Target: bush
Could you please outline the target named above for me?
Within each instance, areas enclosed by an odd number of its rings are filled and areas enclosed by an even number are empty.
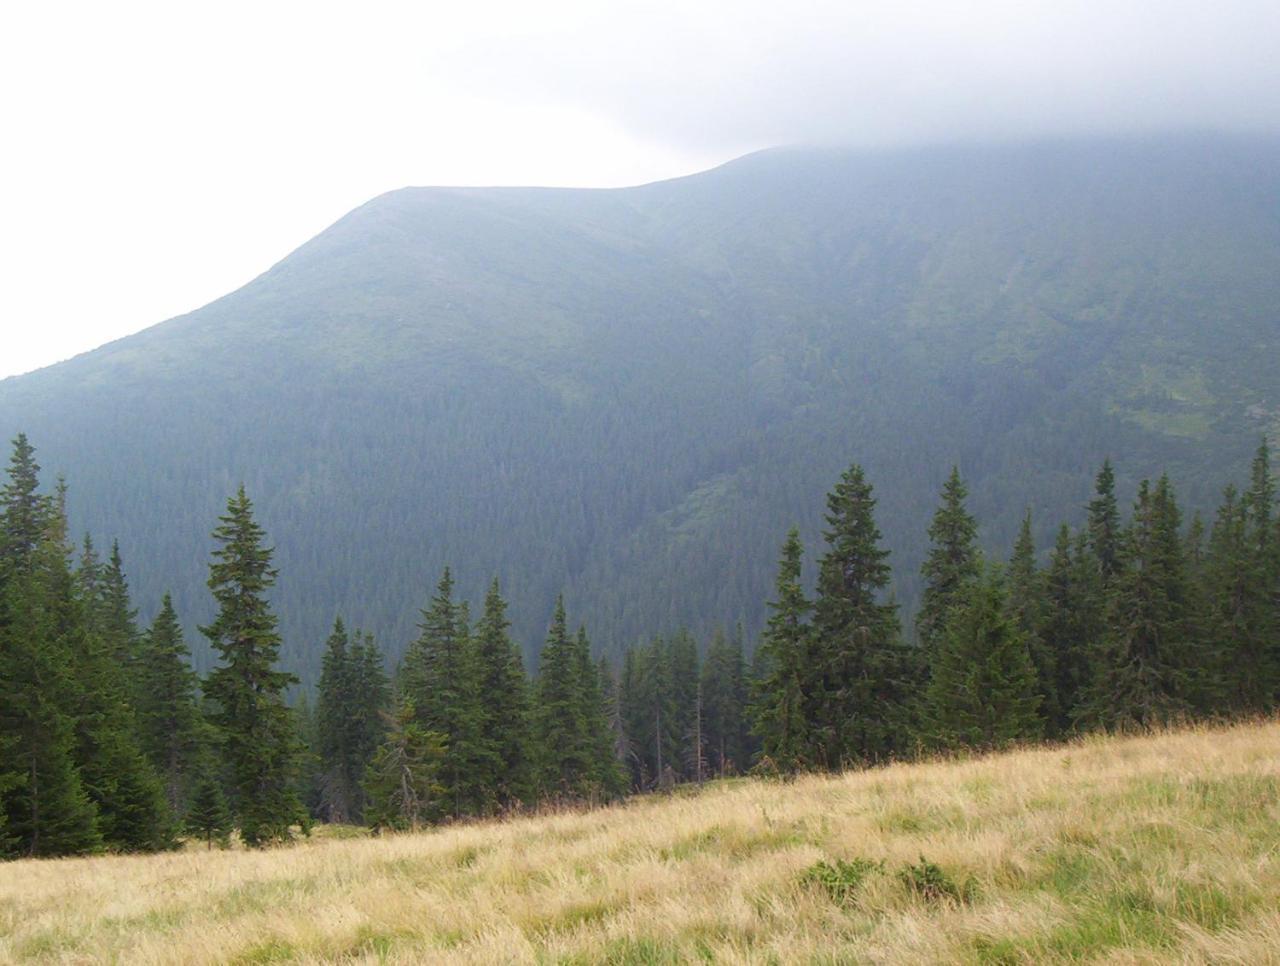
[[[942,868],[921,856],[919,863],[903,867],[898,874],[899,880],[913,896],[928,902],[967,902],[972,896],[974,884],[970,881],[961,886]]]
[[[883,870],[883,863],[861,858],[855,858],[848,861],[838,859],[833,862],[820,861],[803,872],[803,880],[806,884],[815,885],[823,889],[834,902],[842,906],[851,904],[864,881],[872,874]]]

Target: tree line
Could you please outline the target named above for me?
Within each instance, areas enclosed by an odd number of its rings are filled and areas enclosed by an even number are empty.
[[[1273,712],[1280,690],[1280,521],[1267,447],[1258,449],[1245,491],[1229,487],[1210,527],[1197,517],[1184,526],[1170,480],[1141,484],[1132,513],[1122,520],[1110,463],[1101,467],[1083,528],[1062,527],[1046,559],[1034,548],[1029,514],[1006,563],[983,559],[961,474],[953,469],[929,528],[922,603],[910,635],[902,628],[869,482],[857,464],[844,473],[827,499],[825,546],[810,595],[797,531],[783,543],[768,623],[749,661],[740,627],[701,643],[685,631],[629,648],[618,663],[594,659],[589,638],[558,600],[534,675],[527,674],[499,582],[493,580],[475,620],[446,567],[420,619],[417,636],[392,674],[372,636],[334,620],[314,700],[286,701],[297,679],[279,667],[281,640],[270,602],[274,557],[242,486],[217,522],[208,582],[218,613],[202,631],[218,660],[202,681],[194,672],[176,611],[167,595],[151,627],[139,628],[118,546],[103,561],[89,538],[73,553],[67,534],[64,483],[42,494],[33,447],[19,435],[0,496],[0,856],[171,849],[184,834],[223,844],[233,827],[251,847],[285,840],[318,820],[396,829],[564,803],[591,803],[752,770],[781,774],[871,765],[939,749],[988,749],[1093,730]]]

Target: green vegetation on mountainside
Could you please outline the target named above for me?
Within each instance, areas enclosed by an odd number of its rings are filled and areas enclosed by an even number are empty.
[[[1280,143],[1203,138],[853,153],[785,150],[753,156],[698,176],[626,190],[405,189],[358,209],[244,288],[200,310],[52,368],[0,383],[0,436],[24,431],[39,442],[45,468],[68,475],[73,528],[120,540],[146,618],[170,588],[179,614],[206,622],[207,522],[242,480],[255,495],[264,528],[277,536],[284,665],[314,682],[334,612],[375,631],[395,657],[414,636],[413,621],[445,563],[455,566],[460,594],[478,603],[491,576],[500,575],[526,648],[540,640],[561,589],[606,650],[682,624],[699,633],[742,619],[752,634],[761,626],[779,539],[792,523],[814,544],[823,492],[854,459],[874,483],[901,602],[913,604],[927,539],[920,528],[952,463],[963,469],[984,543],[1006,553],[1030,498],[1038,526],[1080,519],[1096,466],[1110,454],[1127,503],[1138,478],[1170,470],[1191,508],[1216,506],[1221,487],[1280,416]]]

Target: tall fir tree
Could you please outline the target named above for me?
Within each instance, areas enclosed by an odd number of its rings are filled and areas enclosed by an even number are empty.
[[[1099,567],[1103,588],[1107,590],[1121,565],[1122,541],[1122,528],[1115,488],[1115,476],[1111,461],[1106,459],[1095,480],[1095,494],[1088,506],[1088,518],[1087,529],[1089,546]]]
[[[1264,437],[1258,448],[1251,465],[1250,487],[1243,500],[1246,523],[1247,552],[1244,561],[1253,590],[1249,607],[1249,621],[1253,633],[1268,644],[1258,656],[1257,675],[1261,682],[1257,709],[1272,709],[1280,696],[1280,514],[1276,513],[1277,486],[1271,467],[1270,446]]]
[[[453,796],[440,780],[446,752],[445,739],[440,733],[424,730],[410,699],[398,703],[394,712],[388,715],[384,739],[376,751],[366,771],[364,782],[365,800],[365,821],[376,831],[413,829],[439,820],[450,811]]]
[[[1045,576],[1037,566],[1030,510],[1024,515],[1010,560],[1005,581],[1008,615],[1026,643],[1035,671],[1040,714],[1048,727],[1054,727],[1062,715],[1057,691],[1058,671],[1056,649],[1048,645],[1041,634],[1046,618],[1046,601]]]
[[[488,766],[488,773],[480,779],[494,791],[494,803],[501,808],[511,808],[530,800],[533,794],[533,781],[530,736],[529,688],[520,650],[510,637],[510,623],[498,580],[493,578],[485,598],[483,612],[475,630],[474,640],[479,694],[483,696],[480,718],[479,741],[486,751],[482,759]]]
[[[297,793],[296,773],[301,746],[292,712],[285,702],[285,689],[298,678],[277,668],[281,641],[267,595],[278,576],[271,564],[273,549],[264,546],[265,533],[253,517],[253,506],[241,485],[212,534],[218,545],[213,554],[208,585],[219,608],[214,622],[201,629],[221,662],[208,676],[205,691],[216,707],[213,720],[218,730],[222,756],[229,772],[232,805],[244,842],[254,848],[289,839],[294,825],[308,826],[308,818]]]
[[[339,615],[326,642],[317,694],[316,721],[317,754],[319,758],[319,812],[325,820],[334,823],[349,823],[358,820],[358,795],[367,762],[360,760],[357,748],[358,735],[354,727],[358,696],[358,669],[351,653],[350,637]]]
[[[805,595],[801,581],[803,548],[797,530],[792,528],[782,548],[775,586],[774,600],[769,602],[770,614],[758,650],[761,673],[755,682],[752,710],[753,728],[760,740],[762,761],[770,768],[789,773],[820,764],[815,755],[817,744],[814,738],[805,689],[814,676],[810,665],[812,629],[808,619],[813,606]]]
[[[205,840],[207,849],[212,849],[215,842],[221,846],[226,847],[232,825],[232,820],[226,799],[219,784],[213,776],[205,774],[197,779],[192,790],[190,804],[184,820],[184,829],[189,834]]]
[[[1132,524],[1122,537],[1118,568],[1112,580],[1106,631],[1092,657],[1093,675],[1081,709],[1086,722],[1108,728],[1122,729],[1164,724],[1191,712],[1197,685],[1196,643],[1188,639],[1187,610],[1188,600],[1178,510],[1167,478],[1162,477],[1153,489],[1146,480],[1140,486]]]
[[[712,639],[702,671],[701,686],[703,698],[707,751],[710,768],[720,777],[732,774],[744,767],[747,761],[744,720],[747,700],[745,667],[741,637],[735,633],[731,638],[719,629]]]
[[[389,682],[381,652],[372,633],[356,631],[352,636],[350,663],[355,682],[353,703],[348,727],[352,735],[352,754],[362,776],[366,773],[369,764],[386,737],[388,713],[392,707]],[[362,821],[366,800],[363,779],[355,791],[355,819]]]
[[[613,732],[609,724],[604,684],[599,665],[592,661],[590,644],[585,628],[580,626],[573,643],[579,690],[580,718],[583,730],[581,738],[588,764],[583,786],[585,797],[594,802],[611,800],[626,790],[625,774],[616,754]]]
[[[1088,662],[1091,646],[1101,632],[1103,606],[1099,574],[1083,533],[1075,541],[1065,523],[1059,529],[1043,581],[1043,606],[1037,639],[1044,650],[1037,663],[1040,668],[1052,667],[1052,677],[1039,683],[1046,734],[1053,739],[1070,733],[1077,716],[1081,692],[1089,677]]]
[[[1042,733],[1036,675],[1025,637],[1010,614],[1003,583],[991,567],[976,582],[966,585],[962,596],[949,611],[925,698],[924,723],[927,743],[946,748],[998,749],[1019,741],[1036,740]]]
[[[956,466],[943,486],[940,504],[934,515],[928,530],[930,549],[922,568],[924,588],[916,621],[917,638],[926,662],[930,662],[942,636],[949,609],[964,596],[965,589],[977,577],[979,570],[979,557],[977,545],[977,524],[966,508],[967,489]]]
[[[891,576],[887,551],[881,547],[881,535],[874,518],[875,499],[861,467],[855,464],[846,471],[827,499],[826,554],[820,559],[806,688],[816,740],[815,761],[828,769],[883,761],[904,750],[909,717],[910,656],[902,642],[896,602],[885,599]]]
[[[676,754],[671,764],[677,780],[693,779],[697,761],[701,760],[705,750],[694,751],[693,743],[698,740],[698,720],[699,660],[697,642],[687,629],[682,629],[668,639],[666,654],[668,663],[667,676],[673,714],[670,727],[677,744]]]
[[[482,783],[482,776],[493,773],[492,751],[481,743],[482,712],[476,665],[473,656],[465,608],[453,600],[453,577],[446,567],[432,599],[422,615],[420,635],[406,654],[402,670],[401,693],[414,705],[417,724],[424,733],[436,732],[443,737],[444,753],[438,778],[451,802],[449,812],[454,818],[486,812],[492,805],[492,790]]]
[[[90,852],[102,847],[96,804],[87,795],[76,760],[75,676],[72,650],[58,622],[57,585],[66,568],[61,545],[61,529],[53,502],[39,491],[39,469],[34,449],[23,434],[16,436],[4,486],[0,488],[0,732],[9,743],[0,766],[6,847],[13,855],[52,856]]]
[[[190,655],[170,595],[166,593],[159,612],[140,643],[136,669],[138,702],[137,717],[142,750],[161,779],[169,806],[174,815],[181,815],[185,810],[196,774],[205,755],[207,727],[199,708],[197,677],[190,664]]]
[[[118,651],[109,621],[117,607],[126,615],[133,613],[117,547],[112,553],[112,596],[86,602],[79,594],[80,584],[69,564],[71,548],[66,544],[65,483],[60,481],[50,520],[47,603],[51,610],[54,633],[68,648],[74,670],[70,692],[75,741],[75,757],[86,792],[97,807],[99,829],[105,846],[118,851],[148,851],[173,846],[175,827],[157,773],[143,753],[136,715],[132,701],[135,688],[128,654]],[[94,623],[89,616],[95,606],[103,606],[102,619]]]
[[[562,596],[557,601],[547,638],[541,653],[534,711],[535,732],[539,757],[539,786],[544,795],[579,797],[585,792],[590,772],[590,751],[584,738],[586,728],[581,697],[580,669],[574,642],[569,634]]]

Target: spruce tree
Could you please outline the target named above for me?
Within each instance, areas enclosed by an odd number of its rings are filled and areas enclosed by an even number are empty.
[[[319,812],[327,822],[348,823],[356,820],[358,791],[367,762],[359,760],[355,745],[358,740],[355,724],[358,685],[357,670],[350,652],[350,638],[339,615],[326,642],[317,694],[316,725],[320,783]]]
[[[1259,694],[1251,699],[1258,709],[1272,709],[1280,695],[1280,514],[1276,513],[1276,483],[1271,468],[1270,448],[1264,437],[1252,461],[1250,487],[1243,499],[1247,548],[1243,561],[1251,588],[1248,616],[1252,634],[1268,644],[1259,655],[1256,670]]]
[[[67,647],[73,670],[68,693],[74,724],[75,758],[86,793],[97,808],[99,830],[106,847],[121,851],[149,851],[174,845],[173,822],[158,775],[143,753],[132,698],[131,668],[121,662],[105,619],[96,624],[87,617],[95,603],[79,597],[79,584],[69,565],[70,548],[66,543],[65,484],[60,483],[49,520],[46,597],[53,635]],[[132,612],[118,551],[113,554],[113,569],[119,580],[112,601],[128,612]]]
[[[285,688],[297,682],[295,675],[276,669],[281,641],[267,596],[278,575],[271,565],[273,550],[264,545],[265,533],[253,517],[253,507],[242,485],[212,534],[219,546],[214,550],[208,585],[219,607],[214,622],[200,630],[208,638],[221,663],[209,675],[205,690],[216,708],[213,720],[218,729],[223,759],[228,767],[233,808],[244,842],[253,848],[289,839],[295,824],[307,827],[307,816],[296,791],[297,759],[301,749],[293,716],[284,699]]]
[[[419,637],[410,647],[403,664],[401,690],[406,700],[413,704],[419,729],[424,733],[435,732],[444,738],[444,754],[439,776],[451,803],[450,813],[454,818],[487,811],[492,803],[492,790],[482,785],[481,777],[492,774],[493,764],[490,750],[481,742],[481,701],[477,673],[464,608],[453,600],[453,578],[446,567],[428,608],[423,611]]]
[[[366,771],[364,782],[366,823],[376,831],[416,829],[422,825],[438,821],[453,807],[453,797],[440,780],[446,754],[445,737],[438,732],[424,730],[410,699],[399,703],[394,713],[388,715],[385,738],[376,751]]]
[[[1008,614],[1025,641],[1036,673],[1036,690],[1040,698],[1039,709],[1047,727],[1056,730],[1056,724],[1062,717],[1057,690],[1058,674],[1056,649],[1049,646],[1041,635],[1046,616],[1045,576],[1036,565],[1034,541],[1031,526],[1031,515],[1029,511],[1024,516],[1008,567],[1006,583]]]
[[[1101,632],[1102,605],[1099,574],[1083,533],[1078,541],[1073,541],[1069,528],[1064,524],[1059,529],[1043,583],[1043,608],[1037,638],[1043,651],[1037,664],[1041,668],[1052,667],[1052,678],[1039,682],[1046,733],[1050,737],[1061,737],[1070,731],[1077,717],[1081,690],[1090,677],[1088,661],[1091,645]]]
[[[189,834],[204,839],[210,850],[216,841],[222,847],[226,846],[232,824],[232,820],[225,797],[217,781],[208,775],[203,775],[195,783],[184,822],[184,829]]]
[[[930,550],[921,570],[925,583],[916,624],[918,641],[926,661],[930,663],[942,635],[949,609],[962,598],[966,587],[976,578],[979,570],[976,522],[966,509],[967,489],[961,478],[957,466],[953,468],[942,489],[941,502],[929,526]]]
[[[720,777],[732,774],[743,767],[746,762],[744,736],[744,719],[746,700],[746,675],[741,638],[736,635],[730,639],[720,629],[713,637],[702,672],[701,685],[705,722],[706,741],[710,767]]]
[[[21,433],[15,440],[5,483],[0,490],[0,732],[8,744],[0,771],[4,788],[0,793],[8,849],[15,854],[34,856],[68,855],[94,851],[102,846],[96,807],[85,791],[76,759],[75,675],[71,645],[58,618],[58,582],[66,569],[55,505],[39,491],[39,468],[31,444]]]
[[[587,735],[586,709],[583,699],[582,667],[576,643],[569,634],[563,600],[561,596],[557,601],[548,635],[541,654],[534,709],[534,724],[539,757],[539,787],[546,795],[581,799],[588,792],[592,775],[593,755]]]
[[[1115,490],[1115,476],[1111,461],[1106,459],[1095,480],[1095,494],[1088,507],[1088,520],[1087,529],[1089,545],[1098,564],[1104,589],[1108,588],[1121,565],[1122,528]]]
[[[699,664],[696,640],[687,630],[682,629],[670,638],[667,644],[668,677],[673,715],[670,727],[677,743],[677,753],[671,764],[678,778],[686,780],[693,779],[696,765],[705,751],[694,752],[693,744],[697,739],[698,724],[697,717],[698,708]]]
[[[589,640],[584,627],[580,626],[574,641],[574,650],[579,686],[580,720],[583,731],[580,737],[588,763],[583,783],[583,794],[592,801],[605,801],[613,799],[625,790],[625,775],[616,753],[613,731],[609,723],[604,684],[602,680],[600,667],[592,661]]]
[[[135,662],[140,637],[136,622],[137,612],[132,605],[118,542],[113,541],[107,564],[101,570],[101,588],[99,632],[110,656],[122,670],[128,685],[136,684],[137,680],[132,674],[132,666]],[[126,693],[131,703],[137,697],[137,688],[130,686]]]
[[[815,743],[806,707],[805,686],[814,676],[809,664],[811,627],[808,620],[812,605],[805,596],[801,582],[803,548],[797,530],[792,528],[783,546],[776,580],[774,600],[769,602],[770,615],[758,649],[758,662],[764,670],[756,682],[752,710],[755,733],[761,741],[761,758],[770,768],[789,773],[819,764],[815,757]]]
[[[364,775],[377,750],[385,739],[387,727],[387,715],[391,705],[389,684],[381,653],[372,634],[365,632],[355,632],[349,658],[354,678],[354,701],[348,726],[352,734],[352,755],[360,776]],[[364,785],[362,779],[355,791],[354,806],[354,818],[362,822],[365,803]]]
[[[1038,739],[1042,733],[1036,675],[1025,637],[1009,614],[1005,592],[998,575],[989,569],[977,582],[966,585],[961,598],[950,608],[925,698],[924,726],[930,743],[945,748],[996,749],[1014,742]]]
[[[875,498],[861,468],[855,464],[845,473],[827,499],[826,552],[820,561],[806,686],[811,725],[815,730],[815,762],[828,768],[883,761],[905,749],[909,719],[907,705],[911,658],[902,643],[896,603],[884,599],[891,575],[874,516]]]
[[[529,687],[520,651],[511,638],[506,603],[501,594],[499,583],[495,577],[486,595],[482,616],[476,627],[474,638],[479,692],[483,697],[480,720],[479,740],[485,751],[483,758],[490,771],[479,779],[494,791],[495,803],[502,808],[509,808],[531,799],[533,782],[530,739]]]
[[[0,731],[11,739],[5,757],[8,790],[3,795],[6,831],[13,853],[30,856],[56,856],[97,851],[102,845],[96,807],[86,792],[76,760],[75,719],[70,712],[72,690],[70,649],[59,639],[43,601],[45,591],[34,563],[32,569],[6,579],[0,601]]]
[[[189,662],[190,656],[170,595],[165,593],[160,611],[140,643],[136,675],[139,683],[137,717],[142,750],[161,779],[171,811],[180,816],[185,809],[193,780],[202,757],[207,728],[199,710],[197,677]]]
[[[1196,686],[1195,642],[1188,640],[1187,611],[1188,600],[1177,507],[1168,480],[1163,476],[1154,489],[1144,480],[1140,487],[1133,522],[1122,537],[1118,568],[1113,577],[1106,632],[1092,657],[1093,675],[1083,703],[1082,714],[1088,723],[1119,729],[1165,723],[1191,712]]]

